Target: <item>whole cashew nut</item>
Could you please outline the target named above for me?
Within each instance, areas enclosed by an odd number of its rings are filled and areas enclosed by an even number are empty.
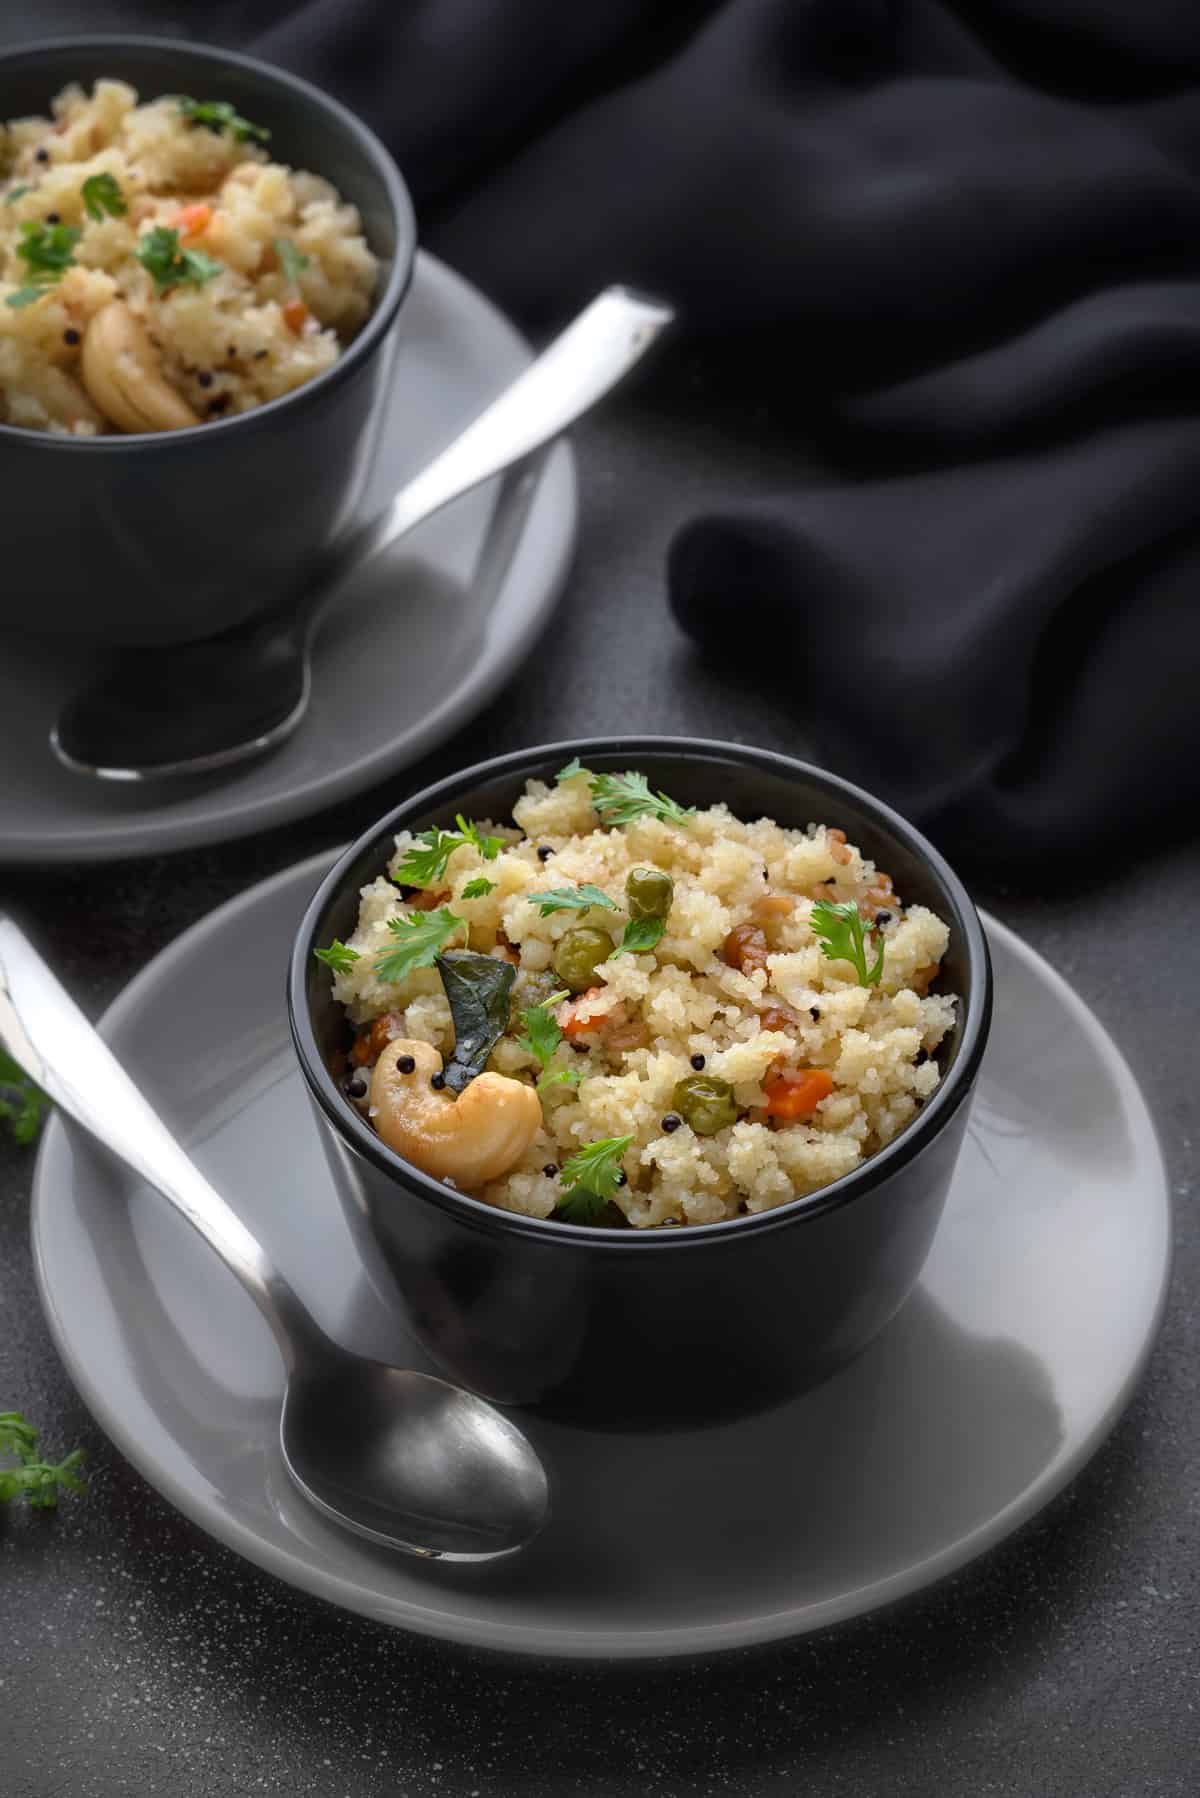
[[[478,1075],[457,1098],[432,1086],[431,1080],[443,1068],[441,1053],[424,1041],[396,1038],[386,1046],[375,1065],[370,1084],[370,1111],[378,1134],[390,1148],[434,1178],[451,1180],[461,1190],[471,1191],[507,1173],[520,1162],[542,1124],[541,1104],[532,1086],[489,1071]],[[398,1061],[411,1056],[415,1066],[411,1073],[400,1072]]]
[[[165,378],[151,338],[123,300],[112,300],[96,313],[86,328],[81,353],[81,372],[88,394],[112,425],[125,432],[153,432],[187,428],[200,422],[189,406]]]

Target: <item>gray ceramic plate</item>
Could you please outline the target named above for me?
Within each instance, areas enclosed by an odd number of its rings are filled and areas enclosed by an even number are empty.
[[[173,850],[250,833],[329,805],[424,755],[487,703],[527,653],[557,601],[573,548],[577,516],[573,453],[561,443],[547,455],[514,543],[488,537],[499,483],[488,483],[412,532],[324,618],[314,650],[312,707],[298,733],[276,753],[257,764],[194,784],[109,785],[71,774],[51,754],[47,736],[64,699],[86,682],[98,659],[73,647],[6,642],[0,665],[0,764],[22,775],[0,785],[0,863],[94,862]],[[528,344],[474,288],[429,255],[421,255],[397,328],[396,351],[379,443],[360,498],[360,515],[370,515],[532,359]],[[487,544],[484,578],[474,579]]]
[[[56,1119],[48,1130],[35,1175],[33,1230],[38,1280],[54,1336],[82,1396],[122,1451],[169,1500],[217,1538],[290,1583],[385,1622],[461,1642],[555,1656],[671,1656],[777,1639],[860,1613],[923,1587],[997,1542],[1046,1503],[1094,1451],[1126,1403],[1156,1333],[1168,1270],[1169,1208],[1163,1169],[1148,1113],[1130,1072],[1100,1025],[1054,972],[1005,928],[991,924],[998,1007],[967,1146],[925,1277],[903,1313],[860,1360],[820,1389],[765,1417],[722,1428],[654,1437],[591,1433],[525,1420],[553,1471],[555,1517],[525,1555],[484,1568],[435,1566],[379,1551],[331,1526],[291,1489],[275,1440],[282,1375],[272,1341],[249,1300],[175,1215]],[[134,981],[106,1017],[107,1036],[222,1190],[262,1237],[329,1331],[359,1351],[398,1359],[411,1354],[354,1250],[331,1189],[286,1035],[281,992],[288,941],[328,861],[320,857],[249,891],[188,932]]]

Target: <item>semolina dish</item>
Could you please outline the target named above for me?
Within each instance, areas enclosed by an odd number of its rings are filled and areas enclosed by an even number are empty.
[[[332,365],[368,315],[379,271],[355,211],[322,177],[272,161],[267,129],[239,115],[230,103],[168,95],[140,105],[134,88],[115,80],[97,80],[91,94],[69,85],[52,101],[51,115],[0,123],[0,423],[73,436],[179,429],[245,412],[296,389]]]
[[[392,1148],[428,1173],[493,1205],[541,1219],[642,1228],[705,1224],[763,1212],[846,1175],[905,1128],[939,1083],[935,1051],[955,1025],[956,997],[931,990],[949,941],[948,926],[928,908],[905,905],[888,878],[828,823],[787,830],[768,819],[742,822],[723,807],[683,808],[636,773],[596,775],[572,762],[551,785],[531,781],[514,808],[515,828],[458,818],[455,829],[400,834],[387,872],[363,888],[354,935],[317,950],[357,1036],[341,1076],[344,1093]]]

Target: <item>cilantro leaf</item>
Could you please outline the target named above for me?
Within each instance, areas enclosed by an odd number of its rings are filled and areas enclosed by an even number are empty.
[[[179,232],[172,228],[157,226],[141,237],[135,251],[136,258],[152,277],[159,290],[178,285],[202,286],[223,271],[223,264],[199,250],[180,248]]]
[[[405,853],[404,858],[393,874],[392,879],[399,884],[424,888],[436,884],[444,875],[449,858],[453,851],[461,845],[462,839],[457,832],[443,832],[438,826],[417,834],[413,843]]]
[[[456,823],[462,836],[462,840],[474,847],[484,860],[489,861],[495,860],[503,845],[502,839],[495,836],[481,834],[478,825],[464,818],[462,814],[456,814]]]
[[[590,784],[594,804],[605,824],[616,826],[628,824],[641,817],[652,816],[673,824],[684,825],[694,813],[695,807],[682,807],[663,792],[652,792],[644,774],[634,771],[628,771],[622,774],[604,774],[594,777]]]
[[[432,911],[392,918],[387,922],[395,940],[375,957],[374,970],[380,978],[387,981],[400,981],[417,968],[433,965],[446,942],[459,930],[465,928],[465,922],[445,906]]]
[[[558,772],[555,778],[559,784],[581,775],[587,775],[590,781],[593,777],[590,771],[582,765],[577,755]]]
[[[616,1191],[627,1179],[621,1166],[621,1159],[633,1140],[632,1134],[616,1138],[602,1139],[586,1144],[561,1166],[559,1182],[565,1194],[556,1207],[556,1214],[576,1223],[594,1223]]]
[[[543,917],[562,910],[585,911],[594,907],[614,910],[618,909],[614,901],[598,887],[588,882],[573,888],[557,888],[530,895],[531,902],[536,905]]]
[[[15,308],[28,306],[41,296],[44,291],[58,282],[67,268],[74,264],[74,249],[81,235],[80,228],[60,224],[48,225],[40,221],[25,220],[21,226],[21,237],[15,252],[27,264],[27,280],[24,286],[6,297],[6,304]]]
[[[85,1455],[83,1450],[75,1450],[57,1464],[47,1462],[38,1456],[39,1432],[18,1412],[0,1413],[0,1452],[16,1456],[18,1466],[0,1468],[0,1502],[7,1502],[22,1494],[31,1508],[50,1509],[56,1506],[60,1489],[81,1492],[87,1488],[80,1471]]]
[[[285,281],[292,284],[297,283],[301,274],[310,264],[310,258],[300,252],[290,238],[276,236],[273,240],[273,246],[278,257]]]
[[[520,1017],[526,1035],[517,1039],[519,1046],[535,1057],[545,1070],[562,1040],[562,1031],[558,1023],[554,1008],[569,995],[564,990],[554,994],[542,1003],[524,1010]]]
[[[496,883],[485,877],[478,877],[471,880],[463,887],[461,897],[467,899],[475,899],[484,897],[495,889]]]
[[[117,181],[111,173],[103,172],[89,177],[82,183],[81,192],[86,213],[92,220],[99,221],[107,214],[113,217],[124,217],[128,212],[128,207]]]
[[[653,949],[661,939],[666,927],[666,920],[661,917],[631,918],[626,925],[617,953],[643,953]]]
[[[35,1457],[39,1431],[18,1412],[0,1413],[0,1453],[15,1455],[24,1461]]]
[[[229,129],[236,142],[252,141],[263,144],[269,141],[271,134],[267,128],[255,125],[237,113],[232,103],[225,101],[198,101],[186,96],[178,96],[178,110],[194,126],[201,126],[217,134]]]
[[[9,190],[4,197],[4,205],[11,205],[19,199],[34,190],[32,184],[22,183]]]
[[[859,984],[866,986],[879,985],[884,965],[884,943],[879,939],[876,960],[868,969],[866,954],[866,934],[857,903],[851,900],[840,903],[822,900],[813,905],[810,917],[811,929],[821,941],[822,954],[828,959],[849,961],[855,969]]]
[[[456,819],[459,829],[455,831],[442,831],[439,826],[419,833],[392,877],[399,884],[426,887],[433,885],[443,877],[451,853],[460,846],[471,845],[487,862],[495,859],[503,845],[501,838],[482,835],[478,826],[459,814]]]
[[[7,1119],[12,1136],[18,1143],[29,1144],[36,1139],[51,1101],[6,1051],[0,1050],[0,1119]]]
[[[540,1094],[557,1085],[577,1086],[583,1077],[582,1070],[574,1066],[564,1066],[547,1072],[537,1082],[536,1091]]]
[[[313,955],[337,974],[348,973],[360,957],[359,952],[355,951],[335,937],[327,948],[314,948]]]

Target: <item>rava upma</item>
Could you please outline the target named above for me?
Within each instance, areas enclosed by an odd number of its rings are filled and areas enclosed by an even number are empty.
[[[273,162],[265,146],[271,134],[224,102],[165,96],[140,105],[134,89],[118,80],[97,80],[92,93],[69,86],[52,101],[52,116],[17,119],[0,126],[0,424],[75,436],[179,429],[248,411],[294,390],[331,366],[368,315],[379,271],[354,209],[321,177]]]
[[[766,1211],[846,1175],[908,1125],[939,1083],[935,1052],[955,1023],[956,997],[931,990],[950,939],[947,925],[926,907],[905,905],[887,876],[826,823],[788,830],[766,818],[742,822],[723,806],[684,808],[636,773],[596,775],[573,763],[550,785],[531,781],[514,808],[515,828],[458,818],[454,828],[399,834],[388,870],[363,888],[353,936],[319,949],[356,1036],[342,1077],[344,1092],[392,1149],[428,1174],[493,1205],[542,1219],[636,1227],[698,1225]]]

